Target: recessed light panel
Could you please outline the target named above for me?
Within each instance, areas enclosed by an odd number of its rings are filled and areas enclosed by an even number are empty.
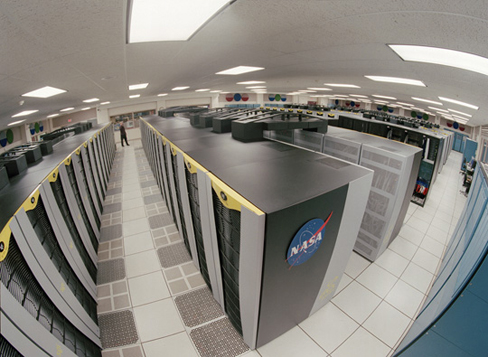
[[[235,84],[246,85],[259,84],[263,84],[267,82],[263,81],[259,81],[253,80],[251,81],[238,82]]]
[[[333,90],[329,88],[317,87],[311,87],[306,89],[317,91],[329,91]]]
[[[129,90],[133,90],[144,89],[148,86],[148,83],[143,83],[139,84],[129,85]]]
[[[351,84],[346,84],[330,83],[325,83],[323,84],[328,86],[335,87],[352,88],[360,88],[359,86]]]
[[[435,64],[458,68],[475,72],[486,75],[488,75],[488,59],[480,56],[464,52],[441,48],[424,46],[406,45],[389,45],[390,48],[400,56],[403,60],[410,61]]]
[[[245,88],[249,89],[264,89],[267,87],[265,86],[249,86]]]
[[[178,86],[180,87],[175,87],[171,90],[174,91],[179,91],[184,90],[189,88],[189,86]]]
[[[85,111],[90,109],[90,107],[86,107],[81,109],[83,111]]]
[[[32,114],[36,112],[38,112],[38,110],[26,110],[28,111],[23,111],[12,116],[12,118],[17,117],[26,116]]]
[[[140,94],[135,94],[137,95],[130,95],[129,97],[130,99],[139,98],[140,96]]]
[[[251,72],[262,70],[264,70],[264,68],[263,67],[243,66],[239,66],[232,68],[222,71],[215,73],[218,75],[238,75]]]
[[[83,102],[88,103],[99,101],[99,98],[90,98],[92,99],[83,100]]]
[[[396,103],[401,105],[413,107],[415,105],[411,104],[402,102],[398,102]]]
[[[368,96],[364,95],[349,94],[349,96],[361,98],[368,98]]]
[[[169,95],[166,93],[161,93],[156,96],[160,97],[163,97]]]
[[[378,76],[372,76],[366,75],[365,77],[374,81],[385,82],[389,83],[404,84],[417,86],[426,87],[426,86],[422,81],[418,80],[403,78],[392,77]]]
[[[473,116],[471,115],[470,114],[455,110],[451,109],[448,108],[449,111],[455,113],[466,116],[471,118]]]
[[[223,91],[221,90],[214,90],[210,91],[210,93],[220,93]]]
[[[199,89],[195,90],[195,92],[203,92],[210,91],[210,89]]]
[[[25,119],[17,121],[7,124],[9,125],[6,126],[11,126],[22,123],[23,122],[27,120]]]
[[[100,103],[100,105],[105,105],[110,103],[110,101],[108,101]]]
[[[395,100],[398,98],[387,96],[374,94],[373,96],[372,94],[373,97],[386,99]]]
[[[472,104],[471,104],[453,99],[448,98],[444,97],[438,97],[440,100],[449,102],[463,106],[476,110],[480,109],[479,108],[479,107]]]
[[[26,97],[47,98],[66,92],[66,90],[56,88],[48,86],[45,86],[45,87],[26,93],[21,96]]]
[[[443,109],[435,107],[429,106],[428,107],[428,108],[434,110],[442,112],[449,113],[448,110]]]
[[[411,98],[414,100],[424,102],[437,105],[443,105],[443,104],[439,102],[426,99],[422,98],[414,97]]]
[[[59,111],[63,112],[68,111],[75,109],[74,108],[74,107],[67,107],[69,108],[65,108]]]
[[[55,117],[60,115],[58,114],[50,114],[52,115],[48,115],[47,118],[50,118]]]
[[[210,1],[192,0],[181,0],[177,1],[167,0],[131,0],[129,18],[130,16],[129,36],[128,43],[163,41],[186,41],[217,13],[223,9],[229,2],[229,0],[214,0]]]

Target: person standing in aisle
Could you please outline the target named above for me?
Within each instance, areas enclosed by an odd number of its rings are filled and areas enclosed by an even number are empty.
[[[127,137],[126,130],[124,126],[124,125],[123,121],[120,125],[120,129],[121,143],[122,147],[124,147],[124,139],[127,146],[130,146],[127,141]]]

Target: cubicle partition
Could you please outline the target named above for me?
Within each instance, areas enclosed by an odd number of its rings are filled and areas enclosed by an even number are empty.
[[[373,174],[370,170],[321,154],[271,141],[243,143],[233,139],[230,134],[217,134],[205,129],[192,128],[189,121],[179,118],[162,118],[153,116],[142,119],[143,144],[149,157],[159,156],[152,166],[155,176],[164,178],[158,183],[194,264],[201,272],[215,299],[219,303],[233,325],[251,348],[260,347],[297,325],[329,301],[338,285],[352,250],[364,211]]]
[[[486,337],[486,331],[488,327],[488,234],[488,180],[487,167],[481,163],[476,169],[467,202],[452,236],[441,264],[439,272],[420,313],[406,336],[396,351],[397,356],[437,355],[442,356],[484,356],[488,350],[488,341]]]
[[[30,165],[25,172],[0,191],[0,199],[2,203],[0,241],[0,278],[1,299],[0,303],[1,341],[1,351],[26,356],[52,356],[56,355],[79,356],[101,356],[100,332],[97,319],[97,294],[96,285],[98,261],[97,253],[100,231],[101,206],[115,153],[112,125],[107,125],[76,135],[57,144],[53,152],[34,165]]]

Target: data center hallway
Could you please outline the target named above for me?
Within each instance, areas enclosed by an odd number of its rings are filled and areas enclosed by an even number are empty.
[[[467,199],[461,194],[460,153],[452,152],[438,179],[425,207],[410,204],[405,223],[399,235],[381,257],[372,263],[353,252],[335,295],[329,304],[285,334],[255,351],[249,350],[213,298],[202,277],[194,266],[164,202],[139,140],[132,140],[129,147],[121,147],[117,143],[117,151],[105,199],[99,250],[98,295],[98,313],[104,357],[201,356],[209,357],[224,356],[268,357],[301,356],[390,356],[408,329],[430,289],[449,239]]]
[[[117,143],[117,150],[104,204],[99,252],[98,293],[98,313],[104,357],[175,356],[236,356],[244,354],[249,357],[258,355],[247,347],[214,300],[201,275],[194,266],[181,238],[168,212],[139,140],[132,140],[129,146],[121,147]]]

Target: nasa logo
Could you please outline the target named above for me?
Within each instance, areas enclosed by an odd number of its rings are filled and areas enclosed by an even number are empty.
[[[323,239],[324,230],[330,219],[333,212],[331,212],[325,221],[319,218],[313,219],[304,224],[296,234],[289,246],[286,260],[291,267],[300,265],[304,263],[312,257],[318,249]]]

